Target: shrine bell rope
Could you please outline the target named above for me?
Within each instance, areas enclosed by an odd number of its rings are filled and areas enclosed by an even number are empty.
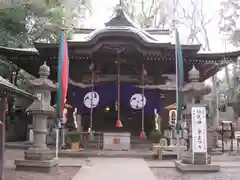
[[[91,102],[90,117],[90,130],[92,133],[92,129],[93,115],[93,99],[94,85],[94,68],[93,61],[90,68],[91,68]]]
[[[119,53],[117,53],[117,118],[116,127],[122,127],[122,123],[120,119],[120,62]]]
[[[92,64],[91,64],[89,69],[91,70],[91,100],[90,115],[90,127],[89,132],[90,130],[88,137],[87,136],[88,140],[94,140],[94,136],[92,127],[93,125],[92,126],[93,122],[93,100],[94,96],[93,98],[94,88],[94,64],[92,61]]]
[[[140,134],[140,139],[144,140],[145,138],[146,140],[146,135],[144,129],[144,124],[145,118],[144,114],[145,114],[144,108],[145,104],[144,105],[145,95],[144,97],[145,91],[145,77],[146,73],[144,65],[144,62],[142,65],[142,79],[141,77],[142,81],[142,109],[141,113],[142,111],[141,117],[142,115],[142,130]]]
[[[117,84],[118,92],[117,96],[118,100],[118,107],[117,105],[118,109],[118,115],[117,116],[119,121],[120,119],[120,59],[118,59],[118,73],[117,77],[118,83],[117,81],[118,86]]]
[[[144,109],[144,99],[145,95],[144,97],[145,91],[145,86],[144,88],[145,80],[145,75],[144,70],[145,72],[144,65],[143,63],[142,65],[142,131],[144,131],[144,112],[145,114]]]

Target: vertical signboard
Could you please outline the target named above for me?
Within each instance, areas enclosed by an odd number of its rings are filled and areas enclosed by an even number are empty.
[[[206,107],[192,107],[191,111],[192,123],[192,152],[195,153],[207,153],[207,131],[206,112]]]

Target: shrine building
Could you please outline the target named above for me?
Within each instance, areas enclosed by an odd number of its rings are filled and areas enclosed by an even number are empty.
[[[154,119],[154,110],[161,116],[161,130],[169,129],[169,111],[167,107],[176,102],[175,46],[170,30],[156,29],[143,29],[134,24],[122,9],[118,8],[112,18],[107,22],[103,28],[93,29],[78,28],[74,29],[74,40],[68,40],[69,68],[69,85],[67,101],[73,108],[77,108],[79,114],[81,114],[83,130],[88,131],[90,120],[92,114],[92,127],[95,132],[129,132],[133,135],[138,136],[141,130],[143,118],[146,133],[152,132]],[[10,61],[34,76],[38,78],[38,72],[39,68],[45,61],[51,69],[50,79],[56,82],[57,78],[59,43],[34,43],[35,49],[16,49],[4,47],[0,47],[0,54],[6,61]],[[188,73],[194,65],[200,73],[200,81],[204,81],[215,74],[223,67],[236,60],[240,55],[240,51],[221,53],[199,53],[201,45],[198,45],[181,45],[184,62],[185,83],[188,82]],[[123,126],[122,128],[116,128],[115,123],[119,117]],[[52,104],[56,104],[56,94],[52,94]]]

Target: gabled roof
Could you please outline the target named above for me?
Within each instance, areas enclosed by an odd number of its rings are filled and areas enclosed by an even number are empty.
[[[83,52],[87,49],[91,50],[92,46],[93,47],[97,45],[100,39],[107,37],[108,40],[114,39],[114,43],[122,45],[122,43],[127,43],[128,39],[133,38],[139,42],[142,47],[151,48],[155,51],[159,53],[161,48],[169,49],[170,50],[174,50],[175,46],[169,30],[163,29],[144,29],[140,27],[135,23],[131,19],[124,11],[120,4],[116,6],[115,12],[112,18],[107,22],[106,22],[104,27],[95,29],[79,29],[75,28],[74,30],[75,34],[72,34],[75,38],[67,42],[69,47],[74,47],[79,48],[79,51]],[[59,45],[56,43],[50,43],[52,44],[44,43],[35,43],[35,47],[39,50],[40,53],[45,52],[45,48],[55,48]],[[183,51],[189,51],[195,55],[200,49],[200,45],[182,45]],[[137,45],[134,45],[136,49],[140,49]],[[117,37],[117,39],[112,37]]]
[[[235,58],[240,57],[240,50],[236,50],[238,51],[225,52],[221,53],[205,52],[201,52],[197,53],[196,58],[203,59],[203,60],[205,59],[209,59],[210,56],[212,59],[216,59],[223,60],[225,58]]]
[[[22,97],[24,97],[30,99],[35,99],[36,97],[29,93],[25,91],[20,89],[8,81],[2,77],[0,75],[0,87],[1,89],[16,95]]]
[[[153,38],[150,34],[145,31],[132,21],[130,17],[124,12],[122,7],[120,6],[122,5],[118,5],[115,10],[115,14],[111,20],[106,23],[105,24],[106,27],[111,27],[117,29],[117,28],[121,28],[126,27],[124,28],[129,28],[136,29],[133,31],[139,31],[140,34],[145,35],[145,36],[153,41],[157,41],[157,39]]]
[[[10,52],[14,53],[26,55],[36,55],[38,54],[38,50],[35,48],[15,48],[0,46],[0,52],[3,53],[12,53]]]
[[[143,29],[133,22],[130,17],[126,14],[121,6],[122,5],[117,5],[116,9],[115,7],[115,12],[112,18],[107,22],[106,22],[104,27],[96,29],[82,29],[79,31],[78,29],[74,29],[76,33],[74,37],[80,37],[75,40],[71,40],[77,42],[87,42],[91,41],[96,37],[100,35],[113,35],[114,31],[117,35],[122,36],[124,36],[124,34],[131,34],[139,37],[137,38],[142,40],[147,43],[160,44],[170,44],[171,42],[170,34],[169,30],[163,29]]]

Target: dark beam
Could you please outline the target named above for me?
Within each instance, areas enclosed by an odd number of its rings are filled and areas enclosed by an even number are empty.
[[[0,137],[1,135],[0,140],[0,180],[4,180],[4,170],[5,158],[4,154],[5,148],[5,115],[4,111],[5,113],[5,107],[6,109],[5,105],[4,96],[1,96],[0,101],[0,124],[1,122],[0,127]]]

